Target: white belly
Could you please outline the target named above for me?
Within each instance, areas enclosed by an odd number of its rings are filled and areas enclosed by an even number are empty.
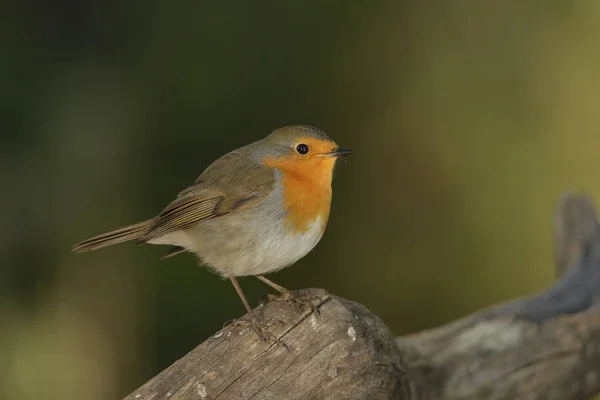
[[[315,247],[322,237],[323,231],[323,224],[322,220],[319,216],[310,226],[308,230],[293,235],[285,231],[282,225],[278,228],[272,227],[264,234],[255,254],[248,254],[248,257],[243,257],[243,261],[228,266],[229,272],[235,276],[252,275],[259,275],[273,272],[291,265],[309,253]]]

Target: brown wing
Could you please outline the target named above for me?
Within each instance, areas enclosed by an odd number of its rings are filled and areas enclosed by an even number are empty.
[[[176,199],[165,208],[155,219],[144,235],[139,238],[138,242],[143,242],[192,225],[202,220],[213,218],[232,212],[236,212],[260,203],[272,190],[275,179],[273,170],[260,164],[254,163],[247,158],[248,146],[227,154],[210,165],[197,180],[195,184],[181,191]]]
[[[189,192],[187,195],[179,197],[165,208],[155,219],[144,234],[139,238],[138,242],[144,242],[163,235],[172,231],[182,229],[200,221],[220,215],[218,209],[218,205],[224,201],[225,197],[222,193],[203,190]]]

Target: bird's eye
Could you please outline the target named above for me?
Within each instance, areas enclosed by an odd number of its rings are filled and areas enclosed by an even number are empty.
[[[299,144],[296,146],[296,150],[298,153],[303,155],[308,153],[309,151],[309,149],[307,145],[305,144]]]

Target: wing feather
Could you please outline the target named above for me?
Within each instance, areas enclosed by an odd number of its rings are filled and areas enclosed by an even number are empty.
[[[212,218],[249,207],[258,204],[266,197],[266,193],[249,193],[242,197],[232,196],[235,200],[227,198],[223,193],[198,188],[195,190],[190,189],[186,195],[178,198],[163,210],[139,239],[138,243],[146,242],[151,239],[159,237],[173,231],[183,229],[201,221]]]
[[[200,221],[243,210],[256,205],[263,201],[272,190],[275,180],[274,170],[259,163],[251,162],[249,155],[253,145],[249,145],[226,154],[209,166],[196,180],[194,184],[178,193],[177,198],[164,209],[154,220],[152,224],[140,238],[138,242],[144,242],[190,226]]]
[[[184,228],[203,220],[215,217],[224,213],[218,209],[218,206],[225,198],[222,193],[214,192],[210,192],[206,190],[192,191],[185,196],[178,198],[163,210],[144,234],[139,240],[141,242],[164,235],[170,232]]]

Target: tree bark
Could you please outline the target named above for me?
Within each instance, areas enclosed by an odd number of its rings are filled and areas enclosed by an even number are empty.
[[[238,323],[224,328],[128,396],[124,400],[193,399],[394,399],[445,400],[515,399],[576,400],[589,398],[600,391],[600,309],[596,306],[600,298],[600,227],[591,201],[583,196],[569,194],[560,201],[556,217],[555,247],[556,271],[561,277],[551,288],[540,294],[491,307],[444,326],[395,339],[383,322],[363,306],[318,289],[303,290],[294,293],[313,300],[321,313],[317,314],[289,301],[273,301],[257,307],[256,311],[279,342],[262,343],[249,327]]]
[[[267,321],[269,331],[282,342],[262,342],[248,324],[234,324],[221,330],[127,397],[126,400],[187,399],[338,399],[387,398],[402,399],[407,376],[401,369],[400,355],[393,336],[380,319],[361,305],[329,294],[322,290],[308,289],[296,293],[306,298],[315,298],[313,305],[318,306],[319,314],[301,308],[291,301],[272,301],[255,309],[261,320]]]

